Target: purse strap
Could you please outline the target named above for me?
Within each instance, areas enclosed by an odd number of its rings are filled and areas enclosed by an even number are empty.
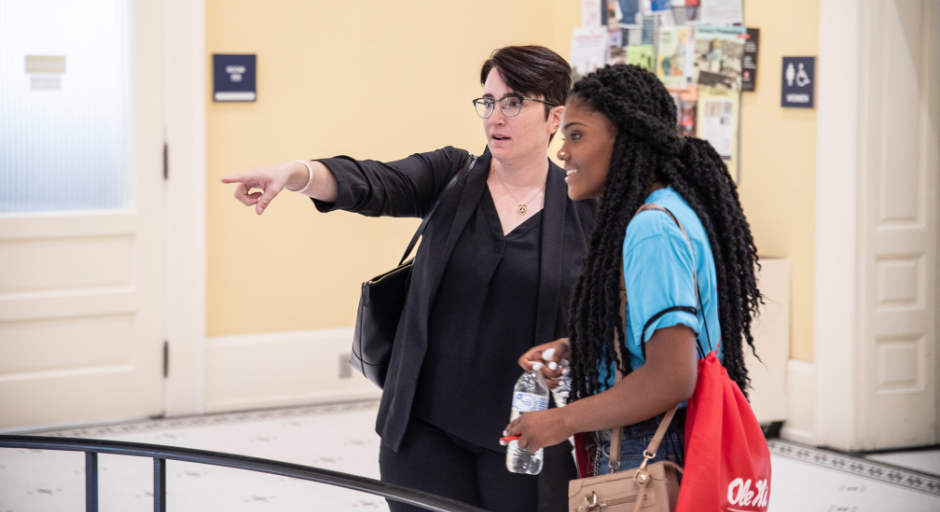
[[[660,443],[664,437],[668,427],[672,421],[677,411],[677,406],[666,412],[650,443],[643,454],[644,459],[640,467],[645,468],[650,460],[655,457]],[[622,428],[617,428],[612,431],[609,464],[612,471],[618,469],[620,465],[620,451]],[[616,382],[620,382],[621,374],[618,368]],[[619,356],[619,347],[618,349],[618,358]]]
[[[427,227],[430,219],[440,204],[442,197],[461,179],[469,173],[477,161],[477,157],[469,154],[467,160],[459,171],[449,182],[438,196],[429,212],[425,215],[422,221],[410,242],[399,263],[399,266],[403,264],[408,256],[412,251],[423,233]]]
[[[666,412],[651,441],[643,455],[644,459],[639,468],[645,469],[649,461],[655,457],[660,443],[665,435],[668,427],[677,412],[677,406]],[[620,467],[620,451],[622,428],[617,428],[612,430],[609,464],[612,471]],[[655,210],[666,212],[678,226],[690,247],[692,249],[690,238],[682,225],[672,212],[661,206],[651,203],[646,203],[638,209],[634,216],[644,211]],[[625,326],[626,320],[623,316],[625,312],[628,298],[626,294],[623,263],[621,261],[621,279],[620,286],[621,306],[620,310],[621,320]],[[696,295],[700,309],[702,304],[697,281],[697,274],[693,264],[693,278]],[[622,374],[619,368],[615,364],[615,385],[621,381]],[[618,359],[623,361],[619,340],[615,345],[615,349]],[[709,350],[711,347],[710,339],[706,322],[706,335],[709,339]],[[696,344],[700,352],[701,350],[697,339]]]
[[[682,224],[671,211],[661,206],[651,203],[646,203],[638,209],[637,214],[643,211],[652,210],[661,211],[667,214],[676,223],[687,242],[689,246],[690,251],[693,255],[693,278],[696,297],[699,309],[702,313],[702,316],[705,327],[705,332],[708,343],[709,353],[712,349],[709,330],[707,324],[707,320],[698,284],[694,261],[694,248],[688,235]],[[706,353],[702,348],[698,338],[696,341],[696,347],[701,358],[705,357]],[[626,299],[624,286],[622,283],[623,297],[622,311],[625,311]],[[621,270],[623,274],[623,268],[621,264]]]

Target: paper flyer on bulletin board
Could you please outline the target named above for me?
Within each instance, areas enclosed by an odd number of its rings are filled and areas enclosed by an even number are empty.
[[[607,0],[582,0],[581,4],[582,18],[582,27],[601,27],[601,2]]]
[[[738,126],[740,103],[740,92],[736,91],[707,88],[699,88],[697,115],[697,128],[698,137],[707,141],[713,146],[727,166],[730,174],[736,183],[739,181],[738,168]]]
[[[760,29],[752,28],[746,29],[746,37],[742,65],[742,91],[754,91],[756,88],[756,84],[758,68],[758,55],[759,49]]]
[[[581,77],[606,64],[608,50],[608,30],[604,27],[579,27],[573,29],[569,62],[572,67],[572,77],[574,82],[579,81]]]
[[[671,0],[642,0],[642,8],[644,16],[651,16],[660,14],[664,14],[671,11]]]
[[[666,87],[670,89],[682,89],[691,83],[692,73],[690,66],[692,60],[688,58],[688,29],[684,27],[661,27],[659,33],[656,73]]]
[[[680,91],[671,91],[672,95],[677,107],[678,121],[681,136],[686,137],[697,137],[697,132],[696,128],[697,124],[698,88],[694,87],[689,87]]]
[[[746,27],[699,25],[695,29],[695,80],[700,86],[741,91],[741,80],[746,32]]]
[[[731,25],[743,23],[743,9],[742,0],[706,0],[701,7],[701,22],[716,25]]]
[[[642,15],[640,7],[640,0],[617,0],[621,16],[619,22],[621,27],[638,28],[641,26],[642,20]]]
[[[626,50],[626,63],[639,66],[651,72],[655,70],[654,45],[638,45],[636,46],[629,46]]]

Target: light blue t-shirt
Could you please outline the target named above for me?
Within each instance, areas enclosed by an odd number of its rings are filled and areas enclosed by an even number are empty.
[[[656,330],[684,324],[695,331],[703,353],[718,349],[718,357],[723,356],[719,344],[721,334],[718,313],[717,281],[713,256],[705,230],[698,217],[684,199],[671,186],[654,192],[647,198],[646,203],[654,203],[672,212],[685,229],[689,237],[688,242],[679,227],[666,212],[654,210],[645,211],[637,215],[628,225],[623,248],[625,286],[628,300],[625,314],[626,324],[625,329],[631,369],[635,370],[646,362],[641,344],[648,342]],[[694,291],[693,264],[696,273],[702,302],[701,307]],[[607,380],[608,387],[614,383],[613,374]],[[673,310],[679,306],[687,310]]]

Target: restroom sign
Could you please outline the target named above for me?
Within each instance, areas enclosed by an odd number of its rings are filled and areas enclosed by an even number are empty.
[[[783,57],[782,78],[782,91],[781,106],[792,108],[814,108],[815,73],[815,57]]]
[[[257,100],[256,85],[256,55],[244,55],[216,54],[213,57],[214,81],[214,102],[253,102]]]

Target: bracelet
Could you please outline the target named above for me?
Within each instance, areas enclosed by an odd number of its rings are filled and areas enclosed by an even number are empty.
[[[289,191],[299,193],[303,193],[311,186],[313,178],[313,172],[312,167],[309,162],[305,161],[297,160],[292,161],[297,162],[303,163],[307,167],[309,174],[308,182],[303,188],[295,191],[288,188]]]

